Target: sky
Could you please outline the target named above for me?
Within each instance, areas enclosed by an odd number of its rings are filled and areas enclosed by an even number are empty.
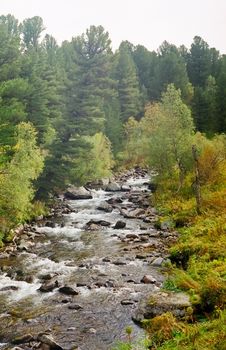
[[[222,54],[226,54],[226,0],[0,0],[0,14],[12,14],[21,21],[26,18],[37,16],[42,17],[46,28],[46,33],[53,35],[57,40],[59,44],[64,40],[71,40],[71,38],[81,34],[91,25],[102,25],[109,33],[112,43],[113,49],[117,49],[122,40],[127,40],[135,45],[139,44],[143,45],[150,50],[156,50],[161,44],[165,40],[178,46],[183,44],[189,48],[195,35],[199,35],[212,47],[216,47]]]

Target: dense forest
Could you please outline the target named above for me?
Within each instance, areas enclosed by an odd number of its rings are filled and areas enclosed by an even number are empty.
[[[91,26],[85,33],[59,45],[52,35],[46,34],[43,20],[38,16],[26,19],[21,23],[12,15],[0,16],[0,242],[10,240],[13,227],[46,212],[45,203],[56,194],[60,193],[68,184],[83,185],[89,181],[111,177],[113,171],[133,167],[137,165],[157,171],[156,181],[160,190],[155,193],[155,204],[162,215],[162,220],[168,220],[175,226],[183,231],[183,238],[171,251],[172,260],[178,267],[182,265],[186,272],[179,269],[174,271],[168,282],[168,288],[190,291],[194,304],[199,313],[214,312],[221,316],[225,301],[225,253],[223,248],[225,243],[225,216],[226,132],[226,55],[221,55],[217,49],[211,47],[199,36],[195,37],[189,49],[184,46],[179,47],[164,41],[157,51],[150,51],[140,44],[136,46],[125,40],[114,53],[109,35],[102,26]],[[166,341],[173,341],[160,349],[191,349],[184,346],[186,335],[182,336],[179,345],[166,334],[166,338],[155,340],[158,347]],[[202,333],[202,327],[216,340],[214,325],[223,322],[215,320],[199,327],[198,331]],[[194,339],[198,339],[198,332],[193,329]]]

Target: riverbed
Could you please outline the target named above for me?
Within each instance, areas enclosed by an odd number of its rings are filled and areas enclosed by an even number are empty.
[[[24,237],[25,247],[20,250],[0,259],[0,337],[1,349],[13,348],[12,342],[14,338],[27,334],[34,336],[42,332],[48,332],[63,349],[100,350],[110,350],[117,340],[126,339],[125,328],[130,325],[133,330],[133,337],[144,337],[143,330],[132,321],[133,315],[140,301],[160,289],[164,280],[162,267],[167,256],[167,251],[160,232],[153,227],[156,216],[155,209],[147,206],[148,199],[151,195],[148,185],[150,179],[149,174],[134,174],[121,181],[120,186],[124,186],[123,191],[109,192],[99,189],[91,189],[92,199],[80,200],[61,200],[70,206],[72,212],[51,218],[38,224],[34,224],[30,233]],[[55,283],[53,290],[46,292],[40,291],[40,287],[51,282]],[[98,209],[106,201],[112,203],[108,212]],[[63,293],[59,291],[63,285],[70,288],[77,293]],[[119,221],[123,221],[126,227],[116,229],[115,224]],[[137,216],[125,215],[139,209]],[[142,280],[144,276],[149,276],[149,281]],[[98,224],[102,219],[108,224]]]

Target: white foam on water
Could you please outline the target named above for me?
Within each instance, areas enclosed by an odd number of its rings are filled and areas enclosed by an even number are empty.
[[[1,275],[0,280],[0,289],[11,286],[18,287],[18,290],[13,290],[1,291],[0,294],[3,293],[7,293],[7,296],[11,299],[15,301],[17,301],[26,297],[33,295],[37,293],[37,289],[41,286],[41,283],[37,280],[32,283],[28,283],[24,281],[19,281],[13,280],[9,277],[4,274],[5,275]]]
[[[54,228],[46,227],[36,227],[36,230],[40,233],[44,233],[48,236],[50,237],[53,236],[63,236],[72,237],[76,236],[81,233],[81,229],[77,227],[75,227],[77,228],[68,226],[62,227],[58,226]]]
[[[77,270],[77,266],[68,266],[67,264],[71,263],[71,261],[69,260],[65,260],[60,262],[56,262],[47,258],[41,258],[34,254],[30,254],[33,256],[32,257],[30,256],[27,260],[27,267],[32,262],[31,266],[33,270],[37,270],[39,274],[55,273],[64,274],[68,274],[72,272],[73,271]]]

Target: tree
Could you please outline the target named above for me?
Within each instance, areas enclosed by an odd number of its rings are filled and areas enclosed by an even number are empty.
[[[5,219],[8,224],[7,226],[10,227],[19,222],[25,220],[29,217],[29,212],[34,193],[32,183],[39,175],[42,170],[43,164],[43,157],[39,149],[36,144],[36,134],[35,130],[31,124],[22,122],[17,126],[15,135],[16,143],[13,149],[14,154],[10,162],[7,163],[0,167],[0,215]]]
[[[110,72],[110,68],[111,52],[109,35],[102,26],[92,26],[85,32],[87,33],[75,38],[74,38],[72,42],[74,50],[74,59],[77,69],[75,74],[70,80],[69,90],[68,113],[72,122],[71,125],[74,131],[80,133],[94,133],[97,131],[103,130],[105,118],[104,109],[104,101],[107,96],[113,92],[111,91],[113,83],[109,76]]]
[[[117,55],[117,63],[115,71],[115,76],[118,81],[118,88],[119,100],[120,104],[121,118],[122,122],[127,122],[128,118],[132,116],[137,117],[142,110],[140,89],[139,88],[139,82],[136,70],[136,67],[128,47],[127,43],[122,42],[120,46],[119,51]]]
[[[193,86],[197,86],[204,87],[206,81],[208,77],[211,73],[211,55],[210,51],[209,46],[201,37],[197,36],[195,36],[193,42],[191,46],[190,52],[187,57],[187,66],[189,79]]]
[[[176,88],[181,90],[181,95],[184,100],[190,100],[191,90],[187,73],[186,64],[184,58],[180,53],[176,46],[168,43],[169,42],[164,41],[162,45],[160,46],[158,55],[158,59],[157,63],[155,67],[154,80],[153,79],[154,87],[151,89],[155,90],[156,96],[158,98],[160,98],[161,94],[166,88],[168,84],[174,84]]]
[[[211,76],[209,76],[204,87],[196,87],[194,96],[193,105],[193,112],[194,118],[196,125],[197,130],[203,132],[207,133],[208,135],[212,135],[218,131],[219,127],[219,108],[217,98],[218,90],[215,78]]]
[[[24,44],[26,49],[28,50],[32,49],[37,50],[39,45],[39,41],[41,34],[44,30],[45,29],[44,27],[42,18],[38,16],[33,16],[35,17],[29,18],[24,20],[22,24],[22,31]]]

